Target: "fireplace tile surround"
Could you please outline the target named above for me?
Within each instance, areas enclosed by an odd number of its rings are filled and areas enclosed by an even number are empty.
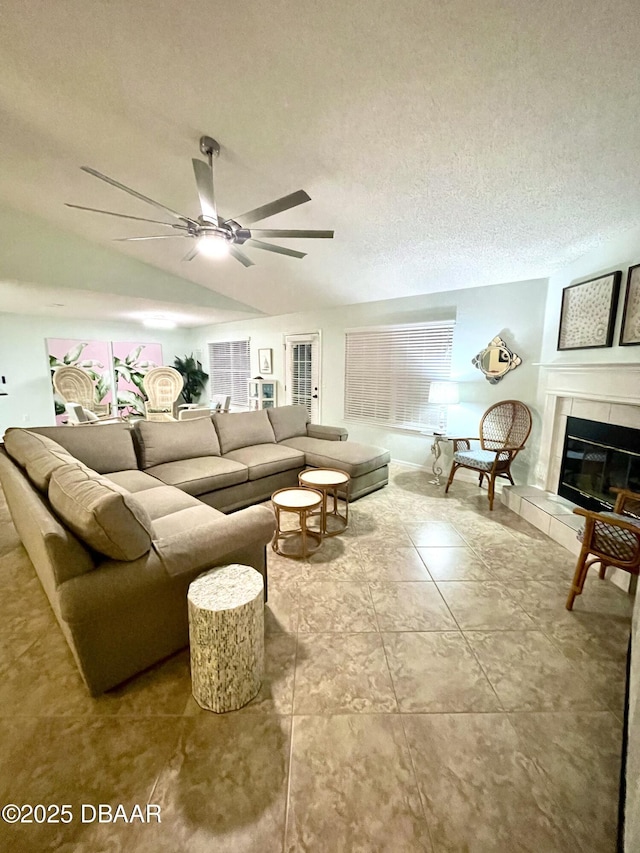
[[[591,363],[540,364],[543,414],[539,456],[535,471],[533,484],[521,486],[504,486],[502,493],[503,503],[576,555],[581,547],[576,535],[582,523],[581,517],[573,514],[574,504],[557,494],[567,417],[572,416],[603,423],[640,429],[640,363]],[[635,579],[622,570],[610,569],[607,577],[624,590],[633,591]]]

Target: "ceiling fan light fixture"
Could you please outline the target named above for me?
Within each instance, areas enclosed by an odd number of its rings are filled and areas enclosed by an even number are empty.
[[[228,255],[230,245],[228,240],[223,237],[216,234],[202,235],[198,240],[198,252],[208,258],[222,258]]]
[[[160,220],[68,203],[68,207],[123,219],[159,225],[169,230],[159,234],[114,238],[119,242],[136,242],[167,240],[178,238],[187,239],[191,245],[182,260],[189,263],[200,254],[208,258],[219,259],[229,255],[245,267],[251,267],[255,263],[238,247],[245,246],[299,259],[305,258],[306,253],[267,242],[254,237],[299,238],[332,238],[335,232],[328,230],[306,229],[251,229],[249,226],[311,201],[309,194],[303,190],[296,191],[233,218],[219,215],[215,197],[213,161],[220,153],[220,144],[210,136],[200,138],[200,150],[207,158],[206,162],[198,158],[192,159],[192,163],[201,213],[195,218],[178,212],[88,166],[80,166],[83,171],[157,209],[174,221]]]

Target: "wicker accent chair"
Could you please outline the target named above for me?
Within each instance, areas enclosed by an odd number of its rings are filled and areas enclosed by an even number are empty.
[[[480,438],[452,438],[453,446],[453,460],[445,491],[447,493],[457,470],[462,467],[476,471],[479,475],[479,486],[487,477],[489,508],[493,509],[496,477],[504,477],[514,484],[510,471],[511,464],[517,455],[524,447],[531,430],[532,423],[531,412],[524,403],[514,400],[506,400],[493,405],[484,414],[480,423]],[[471,441],[480,441],[480,449],[472,449]]]
[[[184,382],[183,376],[172,367],[165,366],[152,368],[145,374],[142,381],[143,389],[148,398],[145,402],[145,416],[148,421],[175,421],[174,410],[174,405],[183,390]]]
[[[620,568],[637,577],[640,572],[640,493],[615,488],[611,489],[617,496],[613,511],[600,513],[579,508],[575,509],[574,513],[585,517],[585,525],[578,535],[583,544],[578,560],[571,589],[566,604],[566,609],[571,611],[576,596],[581,594],[589,567],[600,562],[599,578],[604,580],[607,567],[612,566]]]
[[[94,414],[98,420],[104,418],[111,417],[110,405],[96,402],[94,381],[88,373],[80,368],[73,366],[63,366],[57,368],[53,374],[53,384],[56,391],[66,404],[73,403],[77,404],[87,411]]]

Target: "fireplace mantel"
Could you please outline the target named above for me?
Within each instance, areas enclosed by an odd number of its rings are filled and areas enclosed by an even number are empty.
[[[536,484],[549,491],[556,492],[567,415],[606,423],[640,429],[640,362],[578,363],[565,363],[538,364],[545,373],[543,377],[544,409],[539,459],[536,468]]]

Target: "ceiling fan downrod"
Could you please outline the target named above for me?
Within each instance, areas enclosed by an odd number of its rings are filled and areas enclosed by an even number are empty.
[[[208,157],[210,166],[212,164],[213,157],[218,157],[220,153],[220,146],[218,142],[211,137],[205,135],[200,138],[199,144],[201,152]]]

